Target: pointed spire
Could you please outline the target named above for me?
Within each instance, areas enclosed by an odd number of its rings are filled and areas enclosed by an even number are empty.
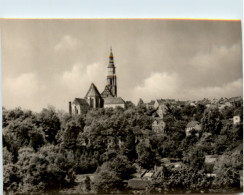
[[[109,67],[113,66],[112,67],[115,65],[114,64],[114,60],[113,56],[112,47],[110,47],[110,51],[109,62]]]
[[[112,47],[110,47],[110,57],[109,55],[110,61],[113,60],[113,56]]]

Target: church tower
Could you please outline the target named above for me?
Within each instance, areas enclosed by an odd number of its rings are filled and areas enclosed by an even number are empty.
[[[114,60],[113,56],[112,47],[110,50],[109,63],[107,68],[108,70],[107,81],[107,85],[106,85],[104,90],[101,95],[103,98],[110,97],[117,97],[117,79],[115,71]]]

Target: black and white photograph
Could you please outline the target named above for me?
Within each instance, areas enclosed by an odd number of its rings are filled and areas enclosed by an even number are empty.
[[[187,19],[116,19],[0,19],[1,32],[2,80],[2,140],[3,162],[3,186],[4,194],[45,194],[49,195],[82,194],[144,194],[239,193],[243,192],[243,84],[242,61],[242,35],[241,20]]]

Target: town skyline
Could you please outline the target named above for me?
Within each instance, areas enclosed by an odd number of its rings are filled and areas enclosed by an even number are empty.
[[[2,72],[3,106],[9,109],[17,107],[39,111],[43,108],[52,105],[59,109],[68,111],[67,102],[74,97],[82,97],[88,89],[90,83],[94,83],[101,92],[106,82],[106,69],[109,62],[109,50],[112,45],[118,81],[118,95],[136,104],[141,97],[145,102],[155,99],[197,100],[205,98],[214,98],[242,96],[243,87],[242,66],[241,21],[195,21],[139,20],[125,20],[17,20],[0,20],[2,28]]]

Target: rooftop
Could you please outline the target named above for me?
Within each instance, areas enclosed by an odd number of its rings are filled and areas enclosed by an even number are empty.
[[[101,96],[96,86],[92,83],[85,97],[85,98],[90,97],[101,97]]]
[[[73,102],[71,103],[78,105],[84,105],[89,106],[89,105],[85,99],[79,98],[75,98]]]
[[[104,105],[109,104],[125,104],[125,101],[120,97],[106,97],[108,98],[104,98]]]

